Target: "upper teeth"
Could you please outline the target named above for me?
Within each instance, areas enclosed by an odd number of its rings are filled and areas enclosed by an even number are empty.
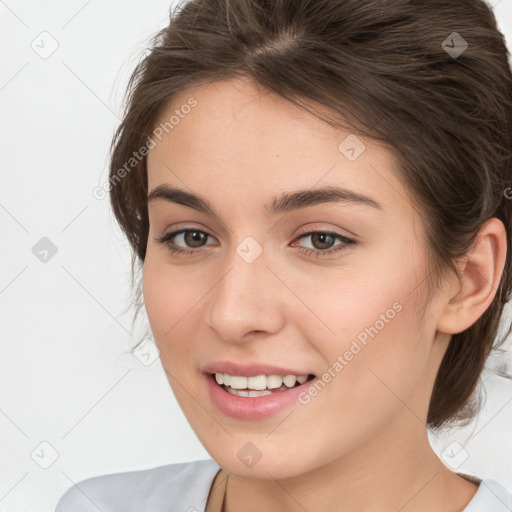
[[[290,388],[294,386],[298,382],[302,384],[307,381],[308,375],[303,375],[299,376],[291,375],[282,376],[278,375],[262,375],[250,377],[240,376],[234,376],[224,373],[215,373],[215,378],[218,384],[228,386],[235,389],[251,389],[255,390],[274,389],[281,387],[283,383]]]

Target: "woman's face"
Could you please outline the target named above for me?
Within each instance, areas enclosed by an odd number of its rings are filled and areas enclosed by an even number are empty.
[[[449,337],[435,332],[442,291],[431,299],[423,317],[419,316],[428,273],[423,225],[396,173],[391,152],[368,139],[335,129],[288,101],[257,88],[253,83],[239,79],[188,89],[162,112],[159,122],[168,122],[166,129],[160,129],[148,157],[149,216],[150,225],[143,279],[144,300],[152,330],[171,387],[188,421],[209,453],[224,469],[235,474],[255,478],[283,478],[305,473],[347,455],[354,450],[368,450],[369,457],[405,429],[425,433],[425,422],[432,385]],[[261,397],[235,396],[215,382],[214,371],[241,377],[264,375],[312,375],[316,378],[287,391],[276,388]],[[278,386],[280,377],[227,380],[234,387]],[[163,186],[202,198],[191,203],[189,196],[153,191]],[[321,193],[325,187],[343,189],[339,192]]]

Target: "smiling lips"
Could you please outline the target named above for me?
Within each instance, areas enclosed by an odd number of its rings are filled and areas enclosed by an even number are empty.
[[[214,375],[217,384],[225,390],[233,395],[248,397],[255,397],[264,396],[279,391],[285,391],[298,385],[301,385],[315,376],[305,372],[281,368],[276,366],[258,363],[246,364],[239,364],[228,361],[222,361],[209,364],[202,368],[203,373]]]
[[[285,391],[293,387],[298,383],[299,386],[308,380],[308,375],[302,375],[298,376],[290,374],[284,376],[278,375],[261,375],[249,377],[241,376],[235,376],[219,372],[215,374],[216,383],[224,387],[226,391],[233,395],[248,397],[256,397],[268,395],[280,391]]]
[[[210,397],[214,405],[225,415],[242,420],[255,420],[267,418],[296,403],[298,397],[311,380],[315,379],[315,375],[307,371],[280,367],[260,363],[240,364],[229,361],[221,361],[205,365],[201,368]]]
[[[296,404],[300,395],[310,383],[313,384],[314,374],[309,376],[288,374],[283,377],[273,373],[268,375],[262,374],[249,377],[215,372],[204,376],[210,399],[217,409],[226,416],[240,420],[253,421],[266,419]],[[248,388],[249,380],[256,383],[255,387],[261,387],[264,383],[266,388],[257,390]],[[282,382],[283,378],[290,383],[294,380],[294,384],[291,388]],[[274,388],[268,388],[267,384],[276,385],[281,380],[281,386]],[[232,383],[239,386],[246,386],[244,390],[231,387]],[[230,385],[224,385],[224,375],[227,375],[227,381]],[[222,374],[223,384],[216,382]],[[302,384],[298,381],[297,376],[302,380],[307,379]],[[274,380],[274,376],[279,378]]]

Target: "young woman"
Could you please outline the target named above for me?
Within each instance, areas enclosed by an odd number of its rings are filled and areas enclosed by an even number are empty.
[[[322,511],[487,512],[512,511],[512,495],[504,484],[455,471],[448,455],[441,460],[430,446],[427,431],[467,421],[477,412],[476,386],[489,353],[502,342],[497,328],[511,290],[512,108],[512,78],[505,41],[488,6],[481,0],[194,0],[178,7],[131,78],[126,115],[114,138],[108,188],[114,213],[134,249],[134,275],[141,270],[139,309],[143,303],[167,378],[187,419],[213,459],[91,478],[76,485],[60,499],[57,512],[101,511],[312,512]]]

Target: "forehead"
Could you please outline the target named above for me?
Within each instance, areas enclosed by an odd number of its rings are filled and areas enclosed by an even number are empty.
[[[281,191],[325,185],[341,186],[379,197],[379,202],[395,208],[400,203],[403,208],[410,208],[408,195],[397,174],[392,151],[370,139],[334,128],[292,102],[247,79],[237,78],[188,88],[174,98],[163,108],[157,121],[157,126],[163,127],[159,140],[153,136],[156,146],[148,154],[148,186],[150,190],[164,182],[191,188],[198,193],[214,190],[222,183],[225,189],[224,198],[231,191],[238,199],[271,196]]]

